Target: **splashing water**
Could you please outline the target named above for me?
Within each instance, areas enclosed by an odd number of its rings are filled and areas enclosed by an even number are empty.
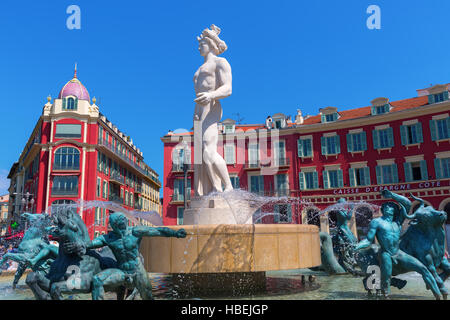
[[[298,198],[285,196],[280,197],[274,196],[264,196],[260,195],[240,189],[234,189],[234,190],[223,192],[213,192],[196,200],[203,201],[208,201],[214,199],[224,199],[231,210],[235,219],[235,224],[245,224],[249,219],[253,217],[253,223],[255,223],[263,218],[267,216],[273,216],[280,213],[273,212],[271,205],[278,204],[286,204],[297,205],[306,204],[308,203]],[[264,212],[264,209],[272,210],[272,212]]]

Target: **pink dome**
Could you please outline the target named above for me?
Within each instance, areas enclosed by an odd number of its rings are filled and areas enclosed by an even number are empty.
[[[66,84],[61,90],[58,97],[60,99],[69,96],[75,96],[80,100],[85,100],[90,101],[90,97],[88,92],[86,88],[83,85],[76,77],[76,72],[75,75],[73,79],[66,83]]]

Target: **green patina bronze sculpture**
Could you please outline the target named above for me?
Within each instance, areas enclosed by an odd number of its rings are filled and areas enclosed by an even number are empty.
[[[32,271],[46,273],[49,269],[50,265],[57,256],[57,247],[48,243],[45,228],[49,221],[49,216],[45,214],[39,214],[23,213],[22,217],[26,219],[30,226],[26,231],[18,248],[18,253],[6,253],[0,262],[0,275],[2,271],[1,268],[7,260],[17,261],[18,265],[13,282],[13,287],[14,289],[28,266],[32,266]],[[45,251],[48,253],[45,258],[41,259],[38,255],[41,251]],[[30,260],[34,260],[32,264],[30,264]]]
[[[142,299],[151,299],[151,286],[139,252],[139,247],[142,237],[147,236],[185,237],[186,233],[182,229],[175,232],[168,228],[136,227],[132,228],[128,227],[128,220],[122,213],[114,213],[110,215],[110,224],[113,231],[92,241],[90,240],[86,226],[79,215],[71,209],[62,209],[56,215],[52,216],[53,225],[46,230],[57,239],[59,246],[57,256],[46,273],[34,271],[29,274],[26,281],[37,299],[42,300],[54,299],[61,300],[64,293],[92,293],[94,299],[102,299],[104,291],[111,291],[116,293],[118,299],[124,299],[127,289],[135,289],[131,295],[132,298],[137,290],[141,295]],[[28,261],[33,266],[39,261],[49,258],[52,253],[48,250],[42,250],[33,258]],[[107,246],[104,250],[98,252],[93,248],[97,248]]]
[[[117,261],[117,267],[104,270],[96,274],[93,278],[92,296],[93,300],[103,299],[104,295],[104,287],[114,287],[125,286],[130,289],[135,287],[143,300],[147,300],[152,299],[152,287],[147,272],[144,267],[142,259],[139,252],[139,247],[143,237],[149,237],[158,236],[182,238],[186,237],[186,233],[184,229],[175,231],[165,227],[147,227],[143,226],[129,227],[127,218],[121,213],[114,213],[110,215],[109,221],[112,231],[96,238],[88,245],[87,249],[98,248],[108,246],[112,251]]]

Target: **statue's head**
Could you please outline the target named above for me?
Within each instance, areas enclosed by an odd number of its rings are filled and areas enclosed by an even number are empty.
[[[199,51],[202,56],[206,56],[210,52],[214,53],[215,55],[219,55],[227,50],[227,44],[217,36],[221,33],[221,29],[213,24],[210,29],[207,28],[203,30],[202,34],[196,39],[199,41]]]
[[[109,217],[109,223],[114,232],[119,232],[127,229],[128,224],[128,220],[124,214],[119,212],[113,212]]]
[[[381,211],[383,216],[388,217],[392,217],[394,218],[398,216],[400,212],[399,209],[398,205],[394,202],[384,202],[381,207]]]

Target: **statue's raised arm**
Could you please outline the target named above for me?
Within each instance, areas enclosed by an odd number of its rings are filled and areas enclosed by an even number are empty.
[[[185,238],[186,236],[186,231],[183,229],[175,230],[165,227],[153,227],[141,226],[137,226],[132,229],[133,235],[137,236],[138,237],[152,237],[157,236],[166,237],[170,237]]]

